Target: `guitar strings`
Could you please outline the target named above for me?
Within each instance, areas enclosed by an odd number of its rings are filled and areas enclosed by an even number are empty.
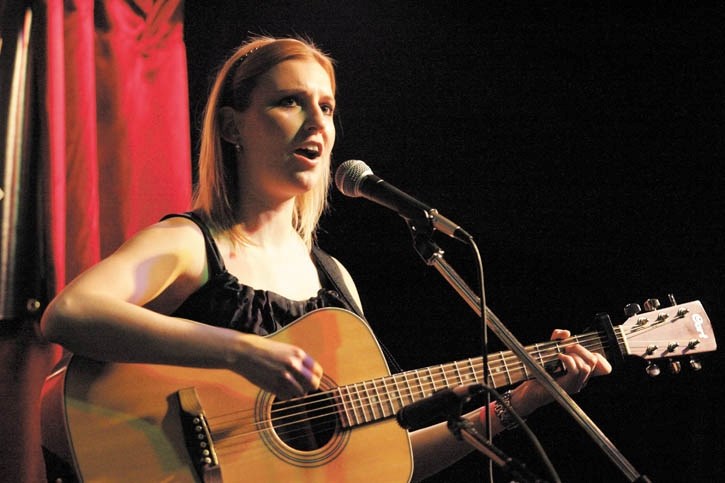
[[[416,395],[410,388],[409,375],[414,381],[419,379],[422,369],[403,372],[345,386],[341,388],[356,388],[357,395],[347,394],[349,400],[353,397],[358,400],[366,400],[358,396],[360,391],[356,386],[363,386],[363,391],[369,391],[367,386],[371,384],[373,390],[378,390],[381,386],[375,382],[381,382],[386,392],[388,392],[388,385],[385,380],[390,379],[396,390],[396,394],[406,394],[406,388],[409,395]],[[519,382],[511,380],[510,373],[519,371],[523,368],[527,379],[526,369],[523,364],[511,351],[499,353],[498,360],[490,361],[490,364],[505,366],[504,370],[494,374],[489,374],[492,383],[502,387],[503,382],[499,384],[494,380],[504,378],[509,383]],[[452,363],[442,364],[428,369],[428,378],[438,377],[443,379],[443,387],[451,386],[447,379],[457,380],[458,385],[469,381],[478,382],[477,378],[464,378],[461,372],[461,360]],[[562,347],[576,343],[587,343],[582,336],[565,341],[552,341],[534,345],[538,349],[531,355],[545,363],[549,361],[543,361],[541,354],[552,351],[553,347],[559,347],[554,352],[554,356],[560,352]],[[326,393],[317,393],[299,398],[300,403],[298,407],[305,407],[308,402],[329,397],[330,391]],[[470,359],[465,363],[464,370],[469,370],[475,375],[482,366],[482,358]],[[220,423],[227,417],[237,418],[239,411],[215,416],[209,420]],[[436,367],[441,368],[435,375],[431,369]],[[363,407],[352,406],[353,410]],[[285,407],[285,412],[292,408]],[[508,361],[516,361],[515,365]],[[433,389],[437,389],[433,381]],[[401,384],[404,388],[400,389]]]
[[[408,395],[418,395],[411,388],[408,376],[412,376],[416,380],[420,379],[419,373],[423,370],[418,369],[361,382],[342,387],[348,388],[358,386],[363,386],[362,391],[369,391],[367,385],[372,384],[373,390],[379,389],[380,385],[375,381],[382,381],[384,390],[388,391],[388,384],[384,381],[387,379],[393,379],[392,384],[396,386],[396,394],[406,394],[406,391],[399,389],[399,383],[404,384]],[[579,336],[578,341],[573,338],[569,340],[548,342],[536,345],[547,345],[544,349],[540,349],[532,354],[544,363],[554,360],[561,351],[560,348],[565,347],[574,343],[588,343]],[[505,372],[500,372],[496,374],[488,374],[491,379],[500,378],[510,379],[506,373],[517,372],[523,369],[526,374],[525,367],[516,356],[509,352],[504,352],[505,356],[501,356],[498,364],[511,367],[506,367]],[[466,382],[461,374],[459,365],[461,361],[440,365],[441,372],[436,374],[445,380],[445,387],[450,386],[447,379],[459,379],[458,383],[462,384]],[[311,400],[328,398],[332,391],[328,391],[306,396],[301,398],[297,398],[301,403],[296,407],[305,407]],[[240,412],[236,411],[225,415],[217,415],[209,421],[220,422],[226,417],[231,415],[234,419]],[[471,358],[468,362],[468,368],[475,369],[482,367],[482,361],[479,357],[475,363]],[[551,354],[547,357],[549,361],[544,361],[542,354],[546,352],[552,353],[552,347],[559,347]],[[363,402],[367,399],[372,399],[372,397],[356,397],[356,399]],[[517,365],[507,364],[505,360],[515,360]],[[353,409],[363,408],[364,404],[358,406],[353,406]],[[285,407],[283,411],[287,411],[294,407]],[[431,371],[427,377],[433,377],[434,375]],[[435,380],[431,383],[435,391]],[[511,383],[520,382],[517,379]],[[356,388],[356,392],[359,394],[360,390]],[[446,366],[450,366],[450,369],[445,369]],[[425,390],[420,392],[425,395]],[[478,381],[474,377],[473,381]],[[416,385],[421,387],[421,383]]]
[[[231,437],[220,437],[219,446],[223,452],[231,450],[238,444],[261,432],[275,431],[285,436],[284,441],[291,443],[298,438],[309,438],[309,430],[290,427],[301,422],[314,422],[335,415],[340,416],[340,403],[333,394],[336,389],[342,400],[343,412],[347,420],[345,427],[353,427],[393,416],[396,412],[394,399],[388,398],[391,413],[387,415],[385,406],[381,402],[379,390],[383,389],[385,396],[389,395],[387,380],[391,380],[396,389],[394,393],[400,401],[400,408],[406,404],[403,399],[406,395],[412,402],[437,390],[435,378],[431,368],[426,368],[430,382],[417,383],[417,391],[411,388],[408,376],[420,381],[420,369],[387,376],[336,388],[300,398],[300,404],[288,406],[281,410],[274,409],[270,411],[271,419],[254,422],[249,416],[239,417],[243,413],[251,413],[251,410],[233,412],[210,419],[218,426],[233,425],[238,429],[251,420],[257,429],[241,433]],[[592,332],[557,341],[551,341],[535,344],[525,349],[535,348],[531,354],[533,358],[538,358],[541,364],[545,364],[544,358],[553,361],[564,348],[577,343],[596,352],[605,352],[608,348],[609,339],[598,332]],[[489,378],[497,388],[495,379],[503,375],[511,383],[531,378],[528,374],[526,367],[512,351],[498,353],[498,360],[489,361],[492,366],[498,364],[504,367],[504,372],[489,374]],[[448,377],[461,379],[461,373],[458,365],[461,361],[439,365],[440,373],[436,374],[449,388]],[[655,329],[665,321],[659,320],[648,326],[634,326],[628,330],[626,336],[639,337]],[[309,402],[314,400],[323,402],[330,400],[332,404],[315,408],[320,414],[310,417]],[[622,349],[625,345],[625,335],[620,325],[615,335],[617,345]],[[480,358],[475,362],[470,358],[467,365],[475,374],[484,361]],[[323,427],[318,425],[316,429],[335,430],[338,425],[337,419]],[[509,374],[519,372],[523,370],[525,378],[512,382]],[[300,421],[281,422],[301,415],[308,416]],[[408,392],[399,390],[398,382],[401,377]],[[217,435],[227,432],[219,429],[216,425],[212,432]],[[340,393],[343,388],[348,389],[348,400]],[[368,384],[372,384],[375,395],[370,397]],[[363,413],[363,422],[358,421],[357,410]],[[287,413],[292,409],[305,409],[293,414]],[[356,421],[352,421],[347,412],[351,410]],[[375,412],[375,404],[379,407],[380,417]],[[355,388],[355,398],[350,393],[350,388]],[[365,408],[370,408],[370,421]],[[281,411],[288,412],[283,416],[277,415]],[[647,341],[648,345],[661,341]],[[360,396],[360,385],[365,396]],[[346,407],[348,402],[352,403],[351,407]],[[295,433],[304,433],[297,437]],[[276,420],[279,424],[273,425]],[[377,382],[382,382],[382,387]]]
[[[412,396],[417,395],[411,388],[408,376],[412,376],[413,380],[419,380],[420,376],[421,370],[414,370],[368,381],[360,382],[347,386],[341,386],[344,388],[354,387],[357,394],[353,395],[348,394],[348,400],[353,398],[364,402],[368,399],[372,400],[379,399],[381,385],[376,382],[382,382],[382,388],[386,394],[390,393],[386,379],[391,379],[395,389],[394,393],[400,399],[406,396]],[[478,382],[476,378],[466,378],[462,376],[459,364],[461,361],[447,364],[451,369],[445,369],[445,365],[440,365],[441,370],[435,374],[429,369],[427,378],[443,377],[444,382],[443,386],[447,387],[451,385],[448,381],[449,377],[455,380],[459,384],[463,384],[472,380]],[[509,381],[511,372],[519,372],[523,369],[527,378],[526,370],[522,363],[512,354],[508,352],[505,359],[514,359],[518,361],[517,365],[510,368],[506,367],[505,372],[500,372],[489,376],[493,379],[500,378],[505,378],[507,383],[514,383],[520,380]],[[330,393],[319,393],[299,399],[301,403],[298,407],[305,407],[308,402],[313,401],[315,398],[324,399],[329,397]],[[560,347],[571,344],[564,341],[557,341],[552,343],[547,343],[546,351],[551,352],[553,347],[560,346],[554,353],[554,357],[561,351]],[[473,362],[470,358],[467,365],[475,375],[477,368],[482,367],[482,360]],[[378,394],[374,396],[359,397],[360,390],[357,386],[362,386],[362,391],[368,393],[371,389]],[[502,361],[497,364],[510,366],[512,364],[506,364],[505,360],[502,356]],[[431,382],[433,390],[437,389],[435,380]],[[361,408],[365,405],[361,404],[360,406],[352,406],[353,410]],[[220,421],[223,416],[216,416],[213,421]],[[540,360],[542,358],[541,354],[545,352],[544,350],[538,350]],[[288,411],[294,407],[286,406],[283,411]],[[493,382],[500,386],[504,385],[503,383],[499,384],[494,380]],[[404,389],[400,389],[400,384],[404,384]],[[229,413],[234,417],[239,413]],[[415,385],[422,387],[420,383]],[[344,395],[340,395],[344,400]],[[423,394],[426,392],[424,387]]]
[[[357,426],[394,416],[396,412],[396,399],[400,400],[399,407],[431,394],[437,390],[435,377],[446,387],[450,387],[447,379],[458,380],[457,386],[471,381],[478,382],[477,374],[483,366],[482,357],[476,360],[470,359],[465,363],[467,370],[471,370],[474,376],[465,381],[461,374],[460,361],[439,365],[440,372],[435,373],[429,368],[423,382],[415,382],[415,388],[411,387],[410,379],[421,381],[421,369],[409,371],[336,388],[286,402],[282,409],[274,409],[280,403],[274,403],[268,420],[254,421],[251,409],[216,416],[209,419],[214,439],[218,438],[217,447],[222,450],[242,442],[239,438],[248,438],[260,432],[274,430],[284,441],[292,442],[299,437],[309,437],[309,431],[296,427],[301,423],[325,423],[325,427],[317,425],[318,430],[334,430],[338,423],[337,416],[347,421],[345,428]],[[551,341],[535,344],[526,349],[535,348],[531,355],[542,364],[554,361],[569,345],[580,344],[596,351],[606,351],[606,344],[599,333],[594,332],[556,341]],[[489,380],[497,387],[531,378],[525,366],[510,350],[498,354],[489,364],[503,366],[505,370],[489,375]],[[512,373],[523,372],[525,378],[514,381],[510,378]],[[234,430],[246,425],[256,428],[242,433]],[[381,389],[387,398],[390,414],[382,402]],[[331,401],[331,405],[309,408],[315,403],[326,403]],[[503,379],[507,383],[497,384],[496,378]],[[332,422],[322,421],[325,417],[329,421],[331,416],[336,416]],[[347,389],[347,399],[342,393],[343,388]],[[394,386],[391,399],[389,386]],[[355,394],[350,393],[352,387]],[[370,394],[371,388],[375,395]],[[405,397],[412,401],[406,402]]]
[[[355,387],[356,397],[352,398],[348,391],[348,400],[354,402],[350,410],[352,410],[355,421],[351,423],[349,416],[347,426],[352,427],[392,416],[395,412],[394,403],[393,399],[388,399],[388,402],[391,406],[391,414],[387,415],[385,406],[381,402],[379,389],[382,389],[386,395],[389,394],[387,379],[391,379],[396,387],[394,394],[402,401],[406,396],[412,399],[411,402],[420,397],[424,397],[437,389],[435,380],[421,384],[417,384],[419,390],[413,390],[410,385],[408,378],[409,375],[415,375],[414,379],[419,380],[421,370],[415,370],[382,378],[356,383],[345,388]],[[591,339],[592,334],[587,335],[578,336],[562,341],[554,341],[537,344],[533,346],[539,348],[533,355],[538,352],[538,356],[541,362],[544,363],[542,352],[551,352],[552,348],[556,348],[554,354],[546,356],[549,360],[554,360],[562,347],[565,348],[573,343],[579,343],[586,346]],[[289,419],[297,417],[303,414],[307,416],[303,421],[314,421],[329,416],[333,413],[322,413],[311,417],[308,415],[312,412],[307,408],[310,399],[335,399],[332,395],[332,390],[307,397],[307,402],[303,401],[304,402],[296,407],[304,408],[304,411],[298,413],[288,414],[282,417],[276,416],[270,420],[280,421],[286,418]],[[526,370],[522,363],[510,352],[504,352],[499,356],[502,361],[513,358],[516,359],[520,367],[506,368],[507,373],[520,371],[522,366],[524,370]],[[460,369],[457,362],[447,364],[454,367],[448,373],[456,375],[460,381]],[[333,403],[331,406],[315,408],[314,411],[325,411],[331,407],[336,409],[334,413],[339,413],[340,403]],[[275,429],[285,431],[285,427],[290,425],[299,423],[301,421],[296,421],[292,423],[281,423],[275,426]],[[601,339],[598,335],[593,338],[598,344],[601,350],[606,349],[605,344],[601,343]],[[474,371],[483,364],[475,363],[469,359],[469,365]],[[446,381],[445,387],[448,387],[446,370],[440,365],[442,370],[440,374]],[[399,389],[398,381],[402,377],[407,392]],[[645,330],[639,330],[633,329],[630,333],[639,332],[640,335],[655,328]],[[373,397],[369,395],[369,391],[368,384],[372,384],[372,389],[376,393]],[[358,408],[363,413],[362,422],[360,422],[357,413]],[[344,396],[342,398],[345,411],[348,410]],[[378,410],[383,416],[378,416],[375,411],[376,404],[379,408]],[[492,379],[502,375],[501,373],[490,375]],[[366,396],[360,397],[361,390],[359,388],[360,385]],[[288,411],[296,406],[285,407],[284,411]],[[287,435],[285,440],[295,439]],[[624,340],[620,336],[618,339],[620,343]],[[433,373],[430,371],[428,377],[433,377]],[[541,350],[538,346],[544,346],[545,350]],[[382,388],[376,381],[382,382]],[[359,405],[355,405],[354,401],[358,401]],[[271,413],[279,412],[272,409]],[[366,410],[366,408],[370,410],[370,414]],[[430,389],[425,386],[431,385]],[[332,422],[333,426],[338,423]],[[510,375],[506,374],[508,380]],[[297,429],[296,431],[305,431]],[[263,430],[271,428],[263,428]],[[307,433],[303,436],[307,437]]]

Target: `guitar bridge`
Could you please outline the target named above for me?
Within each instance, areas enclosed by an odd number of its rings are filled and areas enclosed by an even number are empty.
[[[221,469],[215,451],[210,430],[195,387],[180,389],[177,393],[180,406],[180,413],[181,425],[187,449],[195,470],[202,482],[221,482]]]

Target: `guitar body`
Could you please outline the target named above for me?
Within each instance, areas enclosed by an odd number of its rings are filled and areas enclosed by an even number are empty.
[[[302,450],[289,446],[277,436],[267,419],[273,397],[231,371],[146,364],[102,363],[74,356],[67,366],[49,377],[44,389],[43,406],[44,447],[72,467],[80,481],[92,482],[133,481],[200,481],[186,446],[180,416],[179,390],[193,386],[213,433],[220,436],[213,441],[223,482],[344,482],[409,481],[412,474],[412,453],[408,435],[392,418],[350,429],[338,429],[320,447]],[[355,315],[341,309],[323,309],[308,314],[269,338],[302,347],[324,367],[326,377],[323,384],[329,388],[389,374],[387,364],[369,327]]]

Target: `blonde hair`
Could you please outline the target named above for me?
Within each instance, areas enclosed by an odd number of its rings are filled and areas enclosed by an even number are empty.
[[[198,179],[194,192],[193,209],[201,214],[214,232],[229,232],[233,241],[243,243],[247,241],[238,226],[238,176],[234,146],[222,139],[221,130],[220,107],[229,106],[241,112],[248,108],[250,96],[259,76],[283,61],[293,59],[314,59],[325,69],[330,78],[333,94],[336,88],[333,60],[310,41],[296,38],[254,37],[240,46],[226,61],[219,70],[211,89],[203,117],[198,165]],[[313,243],[319,219],[326,209],[331,176],[329,165],[324,168],[319,183],[306,193],[296,197],[293,215],[292,225],[310,249]]]

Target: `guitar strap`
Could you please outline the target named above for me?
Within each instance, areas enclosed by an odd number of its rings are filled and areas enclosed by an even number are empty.
[[[364,319],[364,315],[346,284],[339,266],[331,256],[317,246],[312,246],[312,252],[317,262],[318,267],[324,274],[334,290],[338,292],[355,314]]]
[[[343,278],[342,273],[337,263],[331,256],[315,245],[313,245],[312,252],[316,260],[321,271],[325,274],[333,289],[338,292],[352,310],[362,319],[367,322],[361,309],[356,302]],[[379,344],[392,372],[402,372],[402,369],[395,359],[392,354],[382,342],[378,339]]]

